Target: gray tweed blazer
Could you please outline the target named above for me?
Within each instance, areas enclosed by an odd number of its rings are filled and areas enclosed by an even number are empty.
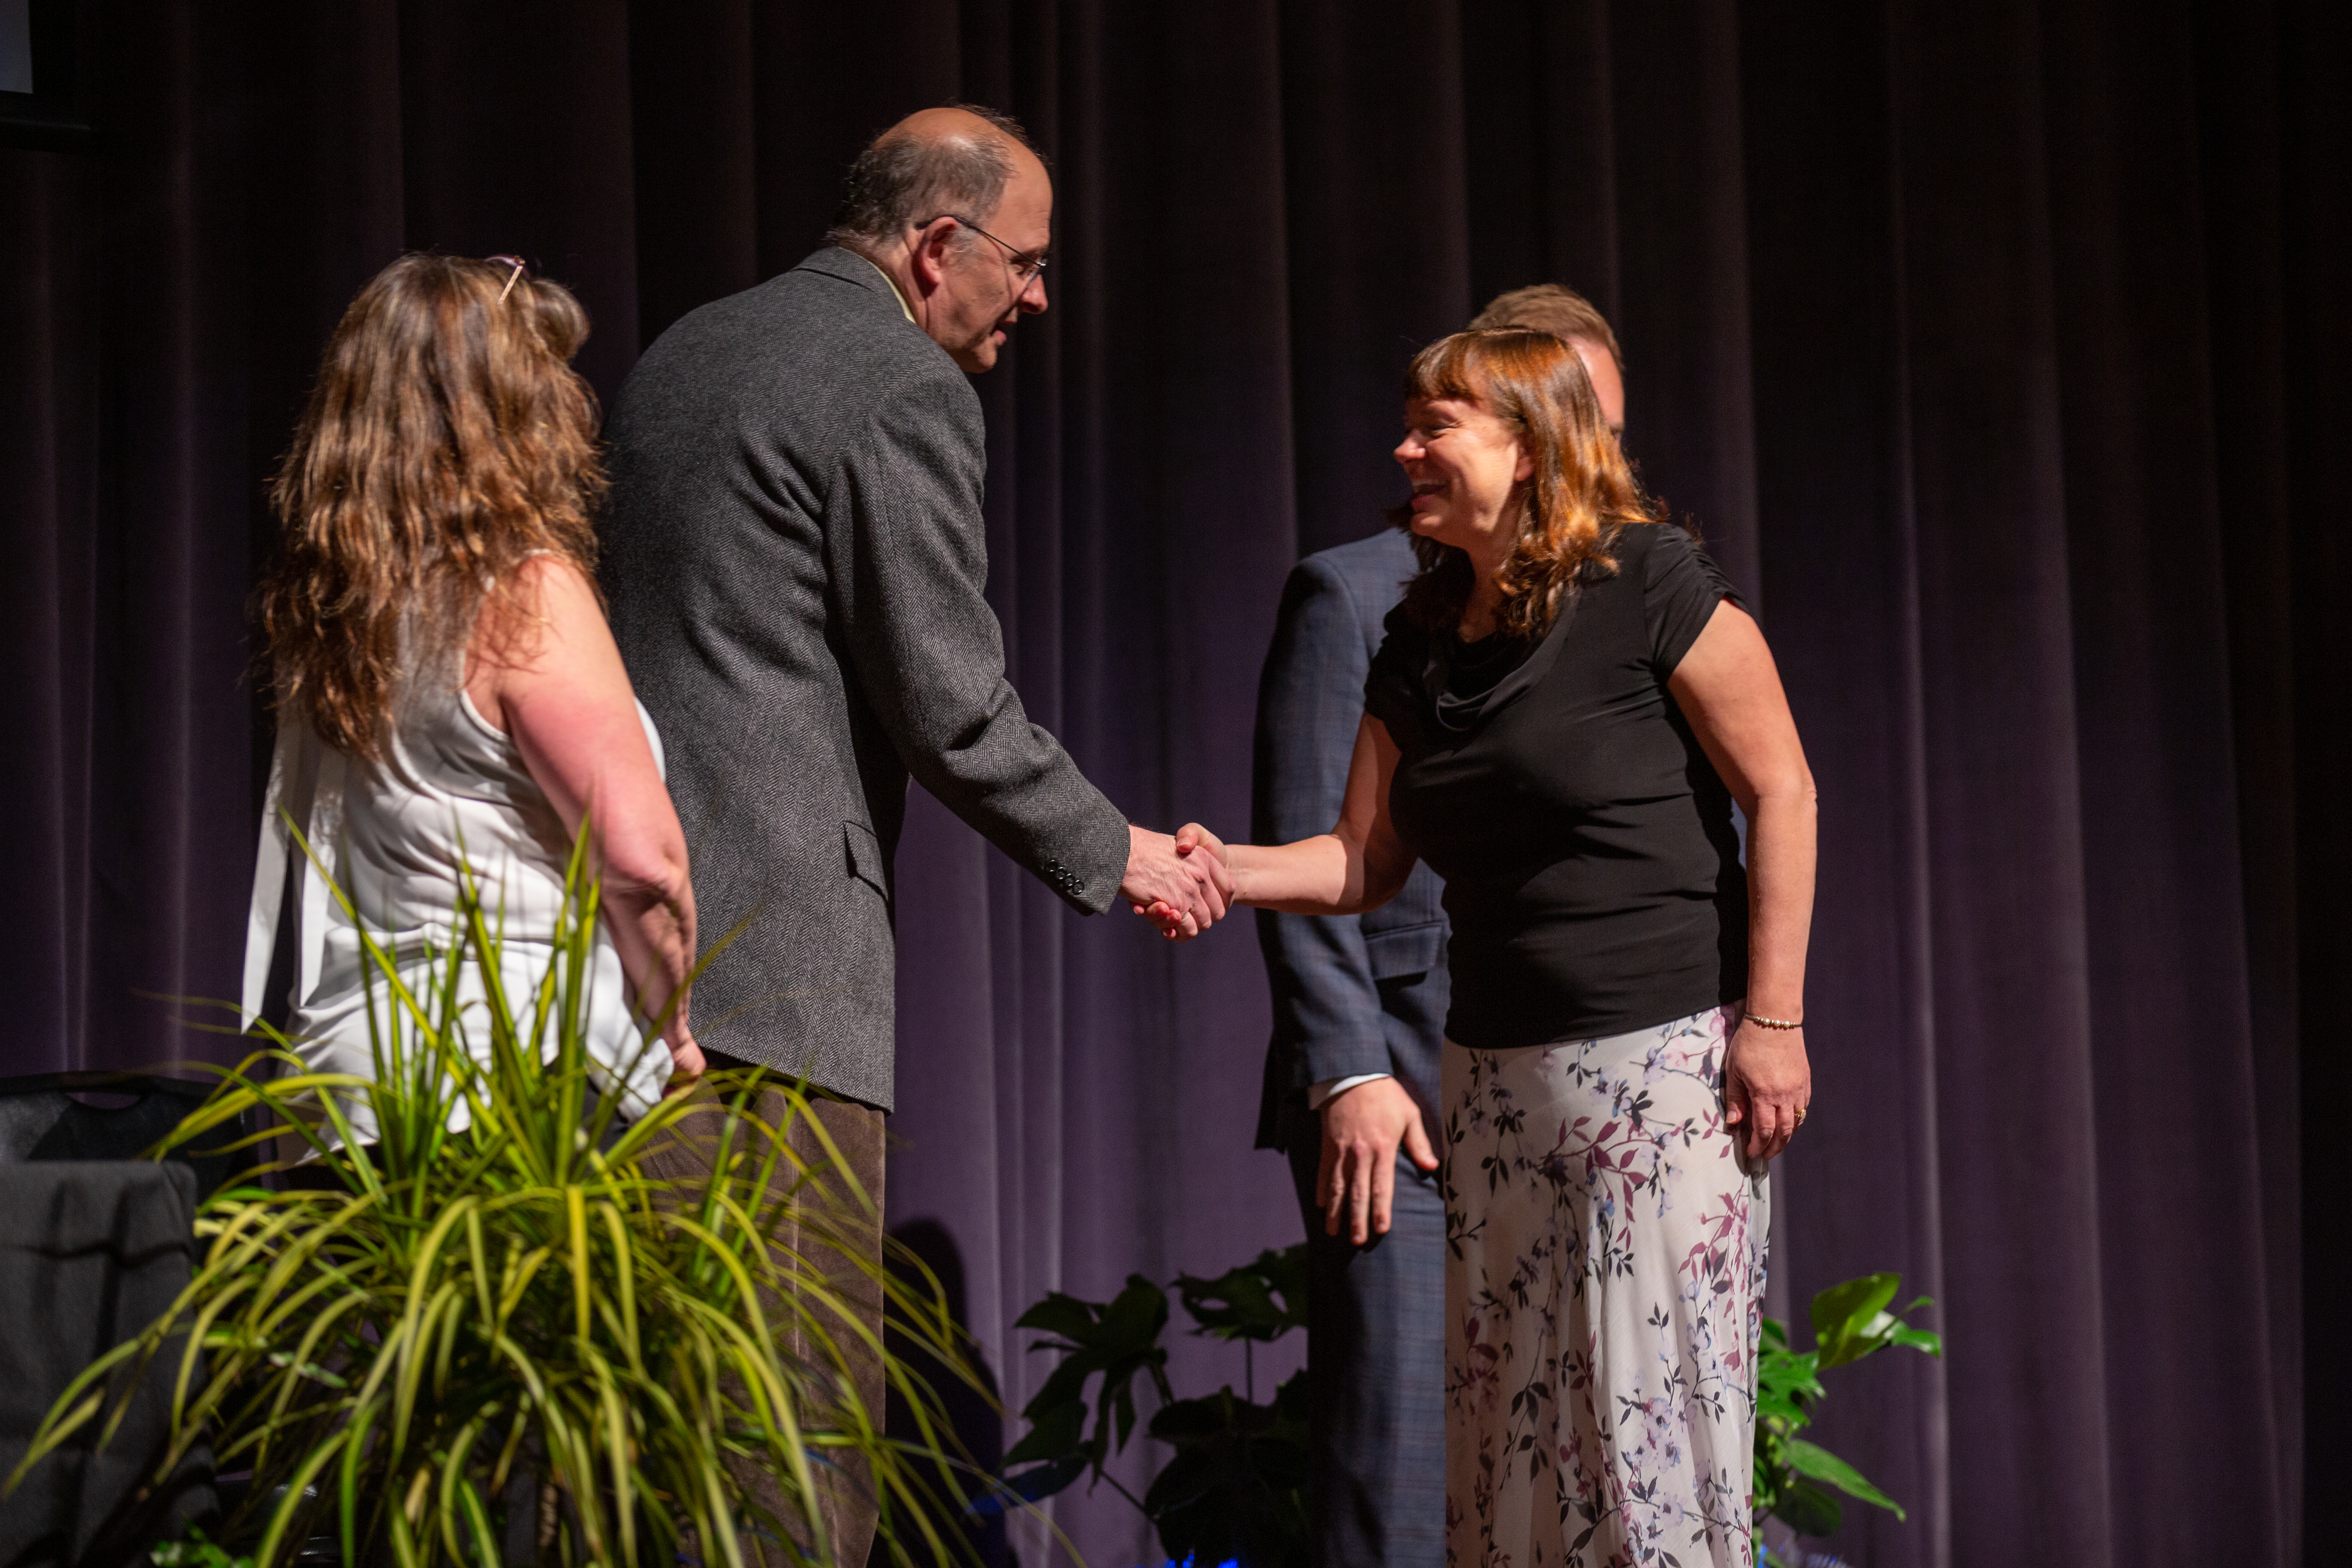
[[[686,830],[705,951],[740,927],[695,986],[697,1036],[711,1047],[807,1076],[820,1088],[887,1110],[893,1104],[893,863],[909,775],[1081,912],[1101,912],[1114,900],[1129,853],[1127,821],[1025,711],[1006,679],[1000,626],[985,601],[984,425],[976,394],[950,356],[905,317],[887,280],[860,257],[829,247],[767,283],[698,309],[661,334],[622,387],[608,426],[613,479],[603,573],[616,636],[636,690],[662,730],[670,790]]]

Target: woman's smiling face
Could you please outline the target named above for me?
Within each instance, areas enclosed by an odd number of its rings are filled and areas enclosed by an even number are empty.
[[[1411,485],[1411,528],[1416,533],[1466,551],[1484,572],[1496,567],[1510,546],[1506,524],[1515,520],[1517,494],[1534,471],[1534,462],[1515,423],[1489,412],[1475,398],[1439,397],[1409,401],[1405,413],[1406,435],[1393,452]]]

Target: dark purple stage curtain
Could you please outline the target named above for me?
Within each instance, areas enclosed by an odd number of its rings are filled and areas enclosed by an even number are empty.
[[[2352,1289],[2332,1213],[2349,1075],[2330,1025],[2351,953],[2346,613],[2352,65],[2340,9],[2308,0],[1663,6],[1569,0],[1409,5],[931,0],[902,5],[121,1],[91,10],[103,146],[89,155],[0,149],[0,620],[5,684],[6,1073],[141,1064],[235,1048],[175,1021],[235,987],[267,726],[247,679],[243,602],[269,532],[257,499],[327,331],[354,288],[404,247],[520,253],[579,289],[597,322],[583,367],[608,397],[644,343],[687,310],[790,267],[822,230],[839,169],[866,135],[914,106],[965,96],[1021,114],[1053,154],[1060,187],[1053,303],[980,387],[990,416],[992,591],[1029,706],[1138,821],[1244,823],[1254,687],[1282,575],[1298,554],[1368,533],[1392,500],[1396,376],[1409,353],[1502,288],[1555,279],[1591,293],[1625,341],[1633,454],[1760,605],[1823,790],[1822,867],[1810,1003],[1817,1110],[1779,1179],[1777,1299],[1887,1267],[1935,1299],[1948,1360],[1891,1356],[1839,1377],[1822,1432],[1912,1509],[1907,1524],[1856,1508],[1838,1548],[1870,1564],[2299,1562],[2305,1476],[2352,1458],[2315,1412],[2345,1386],[2345,1349],[2319,1333]],[[1255,945],[1237,928],[1172,949],[1126,913],[1081,923],[925,800],[900,854],[902,1054],[891,1214],[939,1222],[961,1253],[972,1328],[1016,1407],[1044,1373],[1008,1324],[1049,1287],[1105,1296],[1129,1272],[1213,1271],[1298,1235],[1280,1163],[1248,1148],[1267,1012]],[[1056,1511],[1094,1563],[1146,1562],[1146,1531],[1108,1491]],[[1241,1383],[1239,1356],[1202,1344],[1179,1353],[1181,1381]]]

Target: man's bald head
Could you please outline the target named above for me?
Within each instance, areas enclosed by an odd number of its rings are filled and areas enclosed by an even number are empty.
[[[1008,116],[981,106],[953,105],[917,111],[883,132],[854,161],[845,178],[844,198],[827,241],[871,256],[906,233],[943,215],[954,215],[990,227],[1009,184],[1047,181],[1044,162],[1020,125]]]
[[[1044,274],[1052,237],[1053,186],[1045,164],[1016,122],[999,112],[976,106],[954,105],[917,112],[881,134],[851,166],[840,216],[827,241],[862,255],[889,279],[908,316],[969,374],[991,370],[1019,318],[1048,308]]]

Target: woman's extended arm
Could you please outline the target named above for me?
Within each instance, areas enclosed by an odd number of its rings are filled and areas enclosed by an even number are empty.
[[[486,721],[512,736],[528,769],[574,835],[589,820],[601,882],[600,900],[638,1006],[656,1017],[677,997],[676,1009],[664,1031],[677,1073],[690,1079],[702,1071],[702,1058],[689,1029],[684,986],[696,957],[695,913],[683,833],[648,742],[622,661],[592,587],[575,567],[553,555],[541,555],[518,570],[505,616],[528,619],[496,621],[487,609],[469,657],[467,690]]]
[[[1816,792],[1770,652],[1753,618],[1728,603],[1721,603],[1669,679],[1670,689],[1722,780],[1746,815],[1750,912],[1748,1014],[1787,1022],[1802,1022],[1804,973],[1815,876]],[[1727,1068],[1727,1121],[1748,1121],[1750,1157],[1769,1158],[1784,1149],[1811,1094],[1802,1029],[1770,1029],[1744,1022],[1731,1044]]]
[[[1400,753],[1383,723],[1368,714],[1360,722],[1340,820],[1331,832],[1282,846],[1225,846],[1197,824],[1189,825],[1176,836],[1180,853],[1188,853],[1192,845],[1206,845],[1223,861],[1234,883],[1234,901],[1291,914],[1356,914],[1385,903],[1402,889],[1416,860],[1395,835],[1387,812],[1390,785]]]

